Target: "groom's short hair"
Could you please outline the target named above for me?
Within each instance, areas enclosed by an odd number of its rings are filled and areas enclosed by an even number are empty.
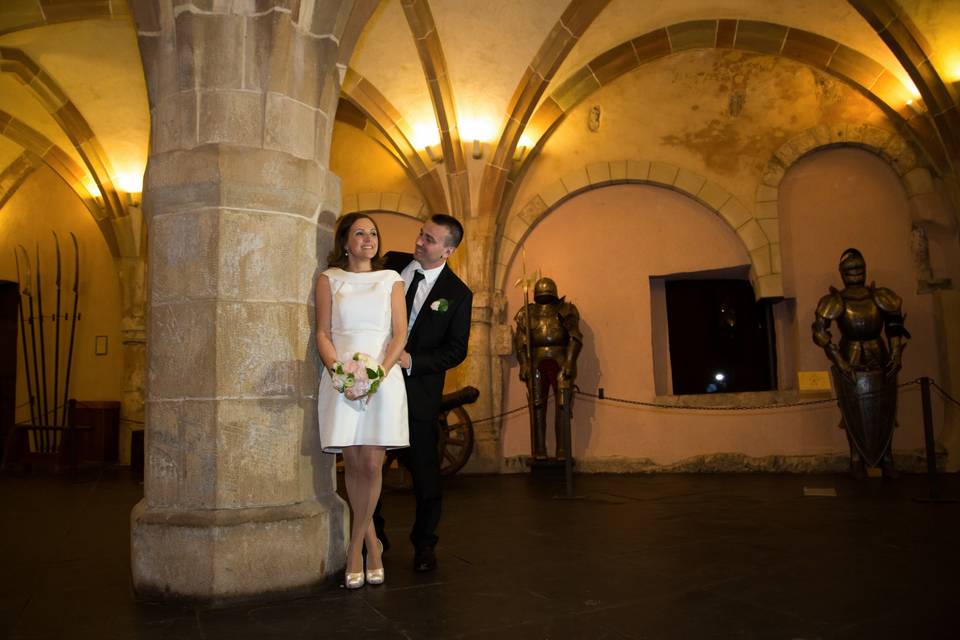
[[[446,246],[455,248],[458,247],[462,239],[464,232],[462,224],[455,217],[445,214],[439,213],[431,216],[430,221],[434,223],[446,227],[448,234],[445,244]]]

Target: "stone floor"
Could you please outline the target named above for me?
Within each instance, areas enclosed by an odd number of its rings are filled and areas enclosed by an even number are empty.
[[[404,539],[413,499],[402,491],[387,491],[384,504],[394,548],[386,555],[387,585],[349,593],[335,584],[323,585],[314,594],[286,601],[251,603],[215,609],[133,602],[129,586],[128,513],[143,489],[120,470],[105,470],[70,479],[46,476],[0,477],[3,524],[0,536],[0,638],[193,638],[209,640],[221,638],[765,638],[802,639],[959,638],[960,505],[916,502],[928,492],[924,476],[907,476],[896,482],[869,480],[858,483],[841,476],[701,475],[577,476],[574,501],[554,498],[564,490],[559,480],[512,476],[461,476],[449,479],[437,572],[414,575]],[[960,476],[943,477],[943,495],[960,497]],[[804,487],[835,488],[838,497],[804,497]]]

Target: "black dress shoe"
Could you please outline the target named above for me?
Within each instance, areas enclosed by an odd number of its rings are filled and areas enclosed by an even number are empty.
[[[414,556],[414,570],[417,572],[428,572],[436,570],[437,562],[433,546],[426,546],[416,549]]]

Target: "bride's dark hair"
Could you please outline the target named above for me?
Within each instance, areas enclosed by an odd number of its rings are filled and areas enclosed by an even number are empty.
[[[346,253],[347,236],[354,223],[362,219],[369,220],[373,225],[377,234],[377,251],[371,262],[371,270],[379,270],[383,268],[383,259],[380,253],[382,240],[379,228],[375,220],[365,213],[356,212],[347,214],[339,219],[334,234],[334,245],[327,259],[329,267],[334,267],[345,269],[348,265],[348,257]]]

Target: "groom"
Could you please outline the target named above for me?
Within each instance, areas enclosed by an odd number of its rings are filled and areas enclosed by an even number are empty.
[[[414,253],[387,252],[384,266],[400,273],[405,283],[408,318],[408,336],[406,346],[399,363],[403,370],[408,400],[410,445],[401,455],[412,476],[416,501],[416,516],[410,539],[414,546],[414,570],[422,572],[435,570],[437,563],[434,548],[439,538],[435,533],[441,514],[441,487],[437,416],[443,391],[445,372],[461,363],[466,357],[471,322],[472,292],[446,264],[447,259],[462,241],[464,227],[453,216],[436,214],[424,223],[415,244]],[[387,548],[379,502],[373,518],[377,534]]]

